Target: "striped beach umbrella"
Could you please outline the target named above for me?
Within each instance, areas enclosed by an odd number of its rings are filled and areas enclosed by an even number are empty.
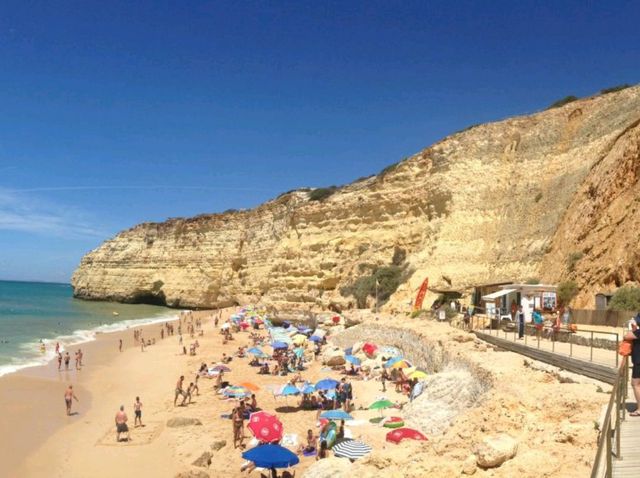
[[[355,460],[368,454],[373,450],[370,446],[357,440],[346,439],[334,445],[332,449],[336,457],[341,457],[348,458],[352,460]]]
[[[250,391],[243,387],[236,386],[232,386],[224,389],[223,394],[227,397],[232,397],[239,398],[246,397],[251,395]]]

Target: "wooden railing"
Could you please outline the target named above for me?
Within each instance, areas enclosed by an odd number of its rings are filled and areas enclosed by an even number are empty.
[[[621,454],[620,441],[621,437],[620,430],[620,423],[626,419],[626,399],[628,391],[628,380],[629,372],[628,357],[623,357],[619,367],[617,376],[615,380],[606,412],[600,431],[597,450],[591,474],[591,478],[598,478],[602,477],[611,478],[613,469],[613,456],[618,460],[624,459]]]

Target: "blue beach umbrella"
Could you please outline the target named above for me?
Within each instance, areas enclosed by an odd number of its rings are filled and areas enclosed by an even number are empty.
[[[256,347],[253,347],[248,350],[247,349],[247,353],[258,356],[262,356],[265,355],[264,352],[260,349]]]
[[[396,363],[404,359],[400,356],[397,357],[395,357],[389,360],[384,364],[384,368],[388,368],[393,366]]]
[[[361,364],[361,360],[358,358],[352,355],[345,355],[345,360],[353,364],[354,365],[358,366]]]
[[[272,342],[271,346],[275,349],[284,349],[288,348],[288,344],[287,344],[284,342],[278,341],[274,341],[276,342]]]
[[[319,417],[324,418],[331,420],[353,420],[352,416],[346,412],[338,409],[339,410],[331,410],[323,412]]]
[[[336,380],[327,378],[319,381],[315,385],[316,390],[326,390],[335,389],[339,384],[340,383]]]
[[[313,335],[308,339],[314,342],[321,342],[323,338]]]
[[[301,392],[298,388],[291,384],[285,384],[287,385],[283,386],[280,392],[280,395],[286,396],[293,395],[297,395],[301,393]]]
[[[315,387],[311,384],[307,382],[306,381],[301,390],[301,393],[306,394],[310,394],[315,392],[316,391]]]
[[[299,463],[299,458],[292,452],[286,448],[276,444],[267,444],[257,446],[241,454],[243,458],[254,463],[258,467],[270,469],[277,468],[287,468]]]

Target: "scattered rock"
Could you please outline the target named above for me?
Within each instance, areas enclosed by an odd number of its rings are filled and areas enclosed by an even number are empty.
[[[459,334],[452,337],[452,340],[456,342],[461,343],[470,342],[475,340],[475,336],[472,334]]]
[[[194,418],[182,417],[175,417],[168,420],[166,424],[167,426],[172,428],[188,426],[196,425],[199,426],[203,423],[198,419]]]
[[[176,478],[210,478],[210,475],[206,472],[202,470],[187,470],[189,471],[184,471],[179,473],[174,477]]]
[[[468,475],[472,475],[476,472],[477,468],[477,459],[475,455],[472,454],[468,456],[468,457],[463,463],[462,469],[462,473]]]
[[[518,447],[517,440],[506,434],[500,434],[492,436],[486,437],[475,447],[475,453],[477,457],[477,464],[481,467],[486,468],[490,468],[499,466],[506,461],[512,458],[516,455]]]
[[[206,451],[202,453],[202,454],[199,458],[195,460],[192,464],[194,466],[205,468],[209,467],[212,461],[212,453],[208,451]]]
[[[212,443],[211,446],[210,446],[213,451],[218,451],[226,446],[227,443],[226,440],[220,440]]]

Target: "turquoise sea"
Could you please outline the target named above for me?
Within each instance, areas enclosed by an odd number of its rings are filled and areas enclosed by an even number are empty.
[[[25,367],[44,364],[54,358],[54,350],[56,341],[63,347],[94,340],[97,333],[123,330],[127,328],[171,319],[177,316],[177,311],[162,307],[145,305],[133,305],[105,302],[90,302],[72,298],[72,287],[68,284],[26,282],[0,281],[0,376]],[[41,352],[40,339],[45,345],[45,351]]]

